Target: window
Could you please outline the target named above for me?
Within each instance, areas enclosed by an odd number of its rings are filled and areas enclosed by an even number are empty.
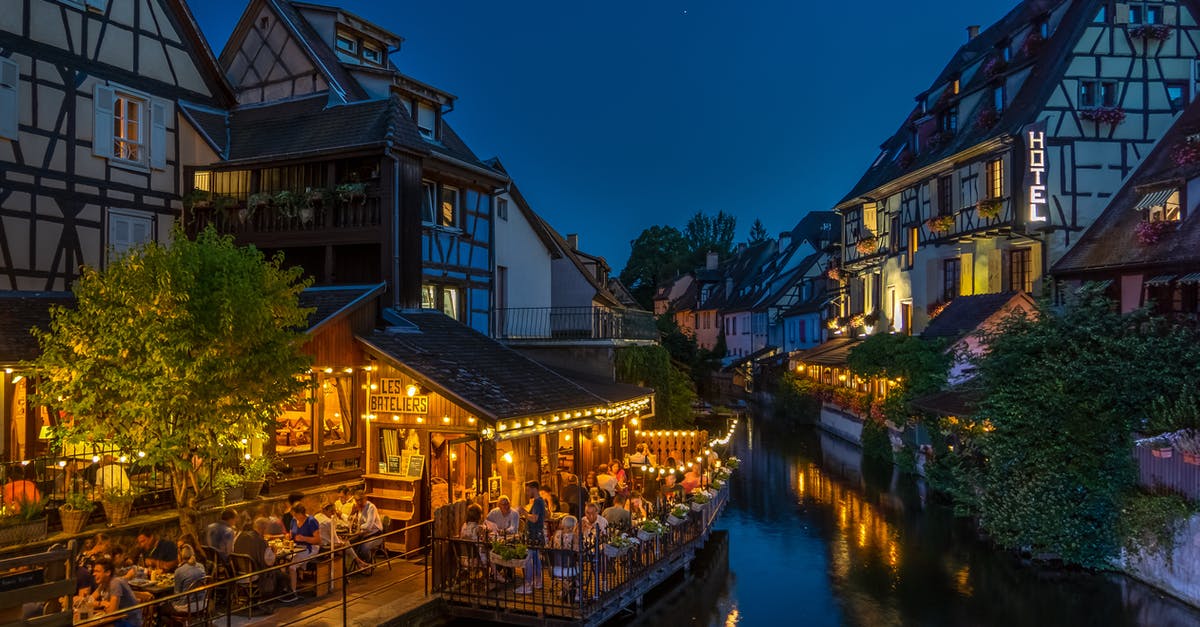
[[[283,405],[281,412],[276,418],[275,435],[275,451],[280,454],[288,454],[313,451],[312,422],[314,407],[310,401],[313,390],[307,386]]]
[[[0,137],[14,140],[18,139],[19,117],[19,66],[15,61],[0,57]]]
[[[1167,82],[1166,89],[1168,100],[1173,111],[1178,112],[1187,106],[1188,102],[1188,89],[1186,83],[1178,82]]]
[[[422,288],[422,298],[421,309],[439,310],[456,320],[461,320],[460,295],[460,289],[456,286],[424,284]]]
[[[908,235],[906,258],[906,268],[912,268],[915,261],[915,255],[918,251],[919,239],[919,227],[910,227]]]
[[[1131,24],[1141,24],[1143,20],[1144,11],[1143,7],[1132,3],[1129,7],[1129,18],[1128,22]]]
[[[937,210],[939,215],[950,215],[953,211],[953,198],[952,183],[953,175],[946,175],[939,178],[937,186],[938,192],[938,205]]]
[[[351,55],[357,55],[358,49],[357,40],[348,35],[339,33],[336,37],[336,44],[337,50],[344,52]]]
[[[354,389],[352,376],[347,374],[322,374],[318,396],[318,407],[320,433],[325,447],[349,446],[355,443],[355,434],[357,430],[352,421],[354,414],[353,405]]]
[[[1101,5],[1093,19],[1093,23],[1107,23],[1107,8],[1105,5]]]
[[[1152,5],[1148,4],[1145,8],[1145,19],[1147,24],[1161,24],[1163,21],[1163,7],[1159,5]]]
[[[901,219],[899,215],[893,215],[890,220],[889,231],[890,254],[897,254],[900,250],[900,244],[902,232],[901,227]]]
[[[382,60],[382,50],[378,47],[365,41],[362,45],[362,59],[371,63],[380,64]]]
[[[987,167],[987,187],[990,199],[998,199],[1004,197],[1003,164],[1003,160],[998,158],[988,162]]]
[[[951,87],[952,93],[956,95],[960,93],[960,79],[956,78],[951,82]]]
[[[442,286],[442,304],[441,309],[446,315],[456,320],[461,320],[460,309],[459,289],[456,287]]]
[[[953,134],[957,132],[958,111],[957,107],[951,107],[941,114],[939,126],[941,131]]]
[[[440,210],[438,216],[438,224],[442,226],[455,226],[457,223],[457,217],[459,209],[459,190],[455,188],[447,186],[442,186],[441,191],[441,197]]]
[[[874,235],[878,229],[877,219],[878,207],[877,203],[865,203],[862,210],[864,231],[862,234],[863,236]]]
[[[1116,106],[1118,89],[1116,82],[1102,82],[1100,85],[1099,96],[1100,94],[1100,102],[1103,106],[1110,107]]]
[[[437,114],[433,106],[422,102],[416,106],[416,120],[418,129],[422,135],[429,139],[435,139],[436,135],[435,131]]]
[[[1096,81],[1080,81],[1079,88],[1079,97],[1078,106],[1082,108],[1085,107],[1097,107],[1098,85]]]
[[[125,160],[136,162],[140,162],[144,156],[142,126],[145,108],[145,101],[141,99],[124,94],[118,93],[113,105],[113,123],[114,157]]]
[[[1005,62],[1010,62],[1012,57],[1012,49],[1010,44],[1006,43],[1002,46],[1001,54],[1002,57]]]
[[[1031,292],[1033,288],[1033,277],[1031,259],[1031,250],[1027,248],[1011,250],[1009,257],[1009,268],[1010,290]]]
[[[504,198],[497,198],[496,215],[498,219],[507,221],[508,217],[508,201]]]
[[[113,257],[123,255],[131,249],[152,240],[152,218],[150,214],[140,211],[111,209],[109,213],[108,226],[108,238],[107,243],[112,252]]]
[[[422,207],[422,222],[430,224],[434,223],[436,214],[435,208],[437,204],[436,199],[436,184],[429,181],[422,181],[423,192]]]
[[[430,285],[422,285],[421,309],[437,309],[437,299],[438,291],[436,286]]]
[[[959,295],[961,271],[961,262],[960,258],[944,259],[943,266],[943,279],[942,300],[948,302],[954,299]]]
[[[993,99],[993,107],[997,114],[1003,113],[1006,101],[1004,84],[993,87],[992,101]]]
[[[95,155],[121,163],[162,169],[166,168],[166,126],[170,111],[170,103],[145,96],[117,87],[97,84],[93,97],[94,120],[93,151]]]
[[[1037,26],[1037,30],[1040,36],[1044,39],[1049,38],[1049,27],[1048,20],[1044,19],[1039,22]]]
[[[1180,192],[1176,190],[1160,204],[1154,205],[1149,207],[1148,219],[1150,222],[1171,221],[1180,221],[1182,217],[1180,197]]]

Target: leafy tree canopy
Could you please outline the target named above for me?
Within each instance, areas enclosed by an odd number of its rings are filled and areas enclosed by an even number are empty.
[[[87,268],[75,286],[76,309],[55,308],[49,330],[37,333],[43,354],[31,365],[39,371],[39,402],[62,410],[73,420],[59,427],[61,441],[107,443],[129,453],[143,452],[144,463],[169,468],[184,530],[194,531],[195,500],[204,480],[222,460],[235,464],[244,439],[263,436],[284,402],[304,389],[309,360],[301,351],[309,311],[298,307],[298,295],[306,285],[298,268],[283,269],[281,255],[267,261],[254,247],[235,247],[231,238],[218,236],[211,226],[192,241],[178,231],[169,247],[153,242],[113,260],[103,271]]]
[[[941,346],[917,337],[897,334],[877,334],[870,337],[852,348],[847,356],[847,364],[851,370],[860,375],[903,379],[905,393],[911,397],[935,391],[945,383],[951,360]]]
[[[620,275],[621,282],[628,287],[633,295],[644,308],[652,310],[654,291],[660,283],[674,277],[679,273],[689,270],[687,266],[689,245],[677,228],[666,226],[654,226],[644,230],[632,243],[630,256]]]
[[[703,265],[707,252],[717,252],[721,259],[727,259],[732,253],[736,225],[736,219],[733,215],[720,211],[713,217],[698,211],[688,222],[683,234],[687,242],[688,249],[691,256],[691,266]]]

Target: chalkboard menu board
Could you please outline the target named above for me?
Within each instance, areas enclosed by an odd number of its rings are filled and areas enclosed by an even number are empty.
[[[419,478],[423,475],[424,463],[424,456],[419,454],[413,454],[408,457],[403,474],[407,477],[412,478]]]

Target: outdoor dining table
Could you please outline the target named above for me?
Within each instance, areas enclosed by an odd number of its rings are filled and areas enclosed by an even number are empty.
[[[136,591],[146,592],[151,594],[156,597],[165,596],[174,592],[174,579],[172,575],[171,577],[165,577],[154,580],[138,579],[127,580],[127,583]]]

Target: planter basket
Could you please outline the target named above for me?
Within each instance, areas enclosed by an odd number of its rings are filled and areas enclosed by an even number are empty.
[[[263,481],[257,481],[245,480],[242,485],[243,489],[243,498],[246,500],[252,500],[257,498],[263,487],[264,483]]]
[[[642,530],[638,530],[637,535],[638,539],[643,542],[651,542],[657,540],[659,534],[652,533]]]
[[[687,520],[684,518],[678,518],[673,515],[668,515],[667,520],[668,523],[673,526],[677,526],[683,524]]]
[[[496,566],[510,568],[525,568],[526,564],[528,558],[524,559],[512,559],[510,560],[501,558],[500,555],[494,552],[489,552],[489,561]]]
[[[127,522],[133,505],[133,500],[122,500],[118,501],[106,500],[102,500],[102,503],[107,521],[107,525],[110,527],[121,525]]]
[[[86,526],[89,518],[91,514],[91,510],[80,510],[68,508],[64,506],[59,508],[59,513],[62,524],[63,532],[72,535],[81,533]]]
[[[12,525],[0,527],[0,545],[10,545],[31,543],[44,539],[47,535],[47,521],[44,517],[39,519]]]
[[[707,504],[705,503],[700,503],[692,502],[691,507],[694,512],[699,512],[703,511]]]
[[[609,544],[605,544],[603,547],[603,552],[606,557],[611,558],[616,558],[624,554],[628,551],[628,548],[619,548]]]

